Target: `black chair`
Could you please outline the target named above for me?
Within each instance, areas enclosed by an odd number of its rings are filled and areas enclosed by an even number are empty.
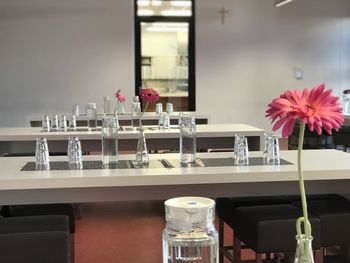
[[[69,225],[67,216],[57,216],[52,216],[15,217],[9,218],[0,217],[0,245],[1,251],[0,258],[0,262],[9,263],[70,263],[70,240]]]

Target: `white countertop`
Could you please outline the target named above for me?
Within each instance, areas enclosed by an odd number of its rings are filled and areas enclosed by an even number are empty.
[[[3,204],[10,204],[64,202],[91,202],[125,200],[149,200],[163,199],[177,196],[194,195],[199,195],[211,197],[224,196],[251,196],[258,195],[291,194],[298,193],[297,161],[297,151],[281,151],[281,157],[294,165],[266,166],[198,167],[192,168],[153,168],[131,169],[99,170],[33,171],[19,171],[29,161],[34,161],[34,157],[0,157],[0,199]],[[304,150],[303,155],[303,167],[307,193],[330,193],[335,192],[348,193],[350,189],[350,154],[334,150]],[[166,159],[173,163],[178,162],[179,154],[160,154],[158,155],[150,155],[150,159]],[[199,153],[198,157],[207,158],[231,157],[233,153]],[[134,159],[135,155],[120,155],[119,159]],[[84,160],[98,160],[100,156],[84,156]],[[51,157],[51,161],[58,160],[66,160],[66,157]],[[261,152],[250,152],[251,157],[261,156]]]
[[[60,132],[62,131],[54,132],[42,132],[40,127],[12,127],[10,128],[0,128],[0,141],[30,141],[34,140],[38,137],[45,137],[49,140],[67,140],[69,136],[78,136],[80,140],[96,140],[101,138],[101,131],[74,131]],[[203,125],[197,125],[197,137],[232,137],[236,133],[241,133],[247,136],[263,136],[264,130],[245,124],[207,124]],[[152,127],[152,130],[147,129],[145,130],[146,138],[179,138],[179,129],[172,125],[173,128],[168,130],[160,130],[155,126],[144,126],[147,127]],[[136,129],[132,131],[118,131],[118,139],[136,139],[139,133]]]

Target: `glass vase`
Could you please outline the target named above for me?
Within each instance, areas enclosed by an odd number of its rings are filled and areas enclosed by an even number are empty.
[[[118,100],[116,106],[115,111],[119,114],[125,114],[125,109],[124,102],[119,102]]]
[[[136,160],[136,164],[140,166],[146,165],[149,163],[149,159],[145,136],[144,131],[141,126],[139,133],[139,136],[137,145]]]
[[[294,263],[314,263],[314,259],[313,255],[312,244],[313,237],[312,236],[308,238],[303,235],[299,236],[296,236],[297,242],[297,244],[295,256]]]

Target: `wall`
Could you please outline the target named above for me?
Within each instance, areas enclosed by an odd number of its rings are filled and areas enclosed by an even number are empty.
[[[271,126],[264,116],[266,105],[275,97],[287,89],[309,87],[325,82],[339,94],[342,89],[350,87],[350,2],[346,0],[296,0],[292,3],[280,8],[273,7],[273,0],[196,0],[196,45],[197,111],[210,115],[212,122],[243,122],[269,129]],[[90,100],[101,104],[103,95],[113,96],[116,89],[121,88],[129,98],[134,90],[133,4],[131,0],[60,0],[0,0],[0,126],[24,126],[32,114],[69,112],[74,103],[84,104]],[[293,76],[294,65],[303,65],[306,77],[302,80],[296,80]],[[218,11],[223,6],[230,11],[223,26]]]
[[[21,126],[28,125],[30,116],[36,115],[41,116],[42,113],[56,113],[71,112],[72,104],[79,103],[82,107],[88,102],[96,102],[101,106],[105,95],[113,97],[116,90],[121,88],[124,94],[130,98],[133,92],[134,82],[134,52],[133,3],[129,0],[36,0],[0,0],[0,126]]]

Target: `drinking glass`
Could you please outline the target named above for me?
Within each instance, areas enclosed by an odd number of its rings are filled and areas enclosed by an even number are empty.
[[[196,129],[195,118],[191,116],[183,116],[181,117],[180,136],[180,162],[184,164],[189,163],[191,163],[195,162],[196,158]]]
[[[163,108],[162,103],[157,103],[156,106],[156,114],[159,114],[163,112]]]
[[[80,142],[78,137],[74,136],[70,136],[68,142],[67,156],[68,156],[69,169],[74,170],[78,170],[83,168],[82,159],[82,155],[81,142]]]
[[[267,163],[267,158],[268,154],[269,146],[271,139],[271,137],[274,135],[270,132],[268,132],[266,133],[265,131],[264,136],[264,145],[263,156],[264,162],[266,161]]]
[[[48,115],[44,115],[42,118],[42,131],[49,132],[50,130],[50,120]]]
[[[35,154],[36,166],[36,170],[50,170],[49,156],[49,152],[48,148],[47,139],[44,137],[38,137],[36,141],[36,149]]]
[[[69,116],[69,129],[74,130],[75,130],[77,126],[76,121],[76,115],[72,114]]]
[[[136,102],[136,101],[132,103],[132,111],[131,126],[136,127],[138,127],[140,124],[141,105],[140,102]]]
[[[96,128],[97,126],[97,114],[96,103],[88,103],[86,107],[86,112],[88,123],[88,129],[91,130]]]
[[[73,115],[77,116],[81,116],[80,115],[79,105],[77,104],[76,103],[73,107],[73,112],[72,110]]]
[[[173,104],[171,103],[166,103],[166,111],[168,114],[172,114],[173,112]]]
[[[192,263],[215,263],[219,262],[218,253],[219,253],[218,244],[218,234],[215,228],[214,222],[215,218],[215,203],[212,199],[200,197],[178,197],[165,201],[166,226],[163,232],[163,262],[166,263],[187,262]]]
[[[110,114],[111,112],[110,102],[110,98],[109,97],[105,97],[103,98],[104,100],[104,115]]]
[[[170,129],[170,118],[169,113],[163,113],[162,118],[163,119],[162,128],[166,129]]]
[[[279,141],[277,137],[278,136],[272,136],[269,138],[268,147],[268,151],[266,160],[267,164],[274,165],[279,165],[280,163],[280,158]]]
[[[237,148],[235,156],[235,164],[238,165],[249,165],[249,154],[247,138],[245,136],[241,135],[242,136],[238,136],[238,140],[237,141],[238,145],[236,146]]]
[[[60,122],[60,130],[63,131],[67,131],[67,120],[65,115],[61,115]]]
[[[235,134],[234,147],[234,158],[236,159],[238,156],[239,147],[244,137],[242,134]]]
[[[118,153],[118,148],[117,131],[117,129],[118,131],[116,118],[113,116],[106,116],[103,118],[102,127],[102,163],[104,166],[108,166],[112,164],[116,164],[118,161],[117,157]]]
[[[182,117],[187,116],[189,115],[186,113],[180,112],[179,114],[178,121],[178,125],[180,129]]]
[[[59,123],[58,116],[59,115],[56,114],[52,115],[51,125],[51,129],[54,130],[58,130],[59,126]]]

